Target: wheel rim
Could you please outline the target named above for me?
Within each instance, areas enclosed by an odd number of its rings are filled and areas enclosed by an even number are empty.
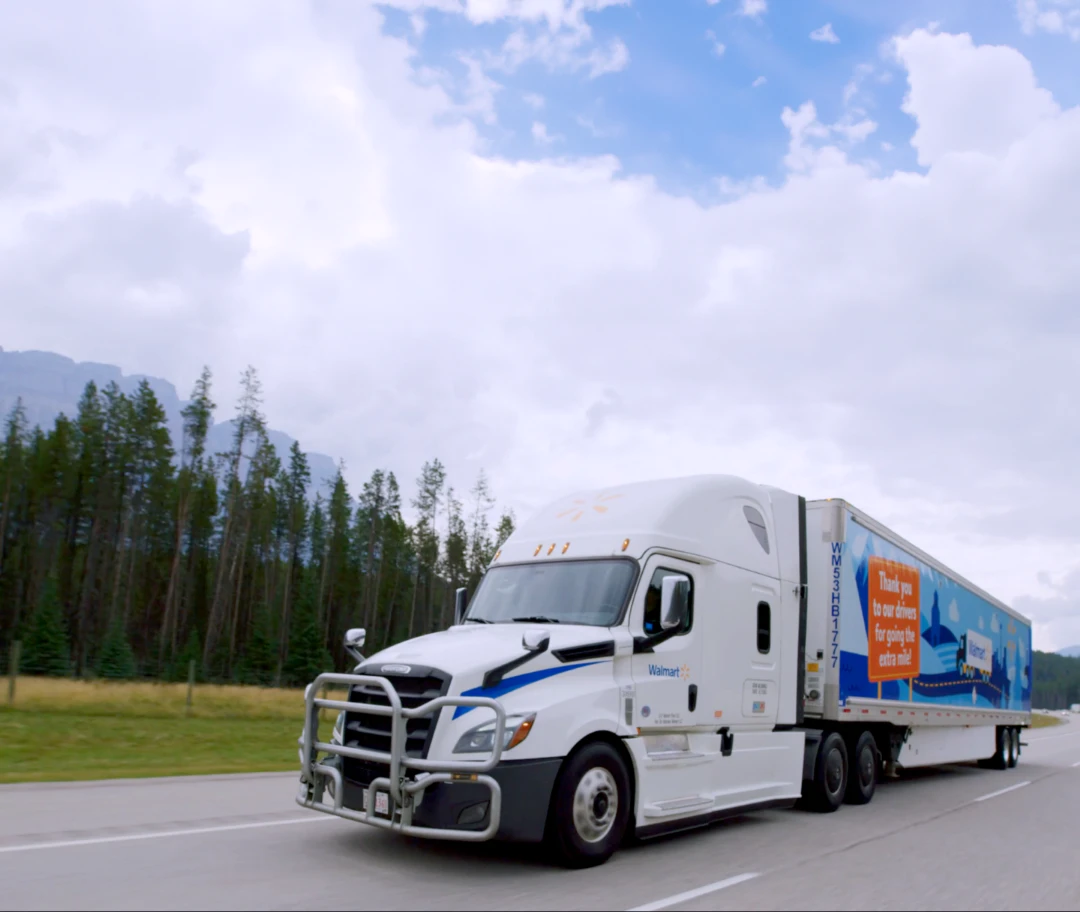
[[[834,795],[839,792],[843,781],[843,759],[839,749],[833,749],[829,753],[826,759],[825,778],[826,786],[830,794]]]
[[[599,842],[607,836],[613,827],[618,809],[618,790],[616,782],[610,771],[602,767],[594,767],[585,773],[580,779],[574,794],[573,818],[576,831],[585,842],[594,843]]]
[[[864,788],[870,787],[874,780],[875,770],[875,760],[873,748],[868,745],[866,745],[860,755],[860,767],[859,769],[860,781]]]

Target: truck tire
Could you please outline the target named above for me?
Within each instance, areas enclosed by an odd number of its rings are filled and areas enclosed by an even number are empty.
[[[1011,769],[1017,766],[1019,755],[1019,731],[1015,728],[1006,729],[1007,735],[1007,744],[1008,748],[1007,755],[1007,767]]]
[[[813,779],[808,783],[809,792],[805,797],[805,804],[810,810],[820,813],[828,813],[836,811],[843,802],[847,790],[849,762],[847,749],[843,737],[834,731],[825,735],[821,743],[815,763]]]
[[[548,845],[556,861],[568,868],[585,868],[605,863],[623,842],[631,816],[630,799],[630,777],[622,756],[612,745],[595,740],[580,747],[568,759],[561,770],[553,792],[548,824]]]
[[[875,792],[881,763],[881,756],[876,741],[871,732],[865,730],[860,733],[850,754],[851,759],[845,796],[846,803],[857,805],[869,804]]]
[[[996,728],[996,750],[992,757],[978,761],[978,765],[983,768],[999,770],[1003,770],[1008,768],[1008,761],[1009,729],[1005,728]]]

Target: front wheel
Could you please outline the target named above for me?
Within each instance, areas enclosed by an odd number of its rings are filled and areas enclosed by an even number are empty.
[[[622,757],[615,748],[605,742],[592,742],[576,750],[569,758],[561,771],[553,793],[548,826],[548,841],[557,861],[567,867],[582,868],[603,864],[616,851],[625,837],[630,817],[630,777]]]

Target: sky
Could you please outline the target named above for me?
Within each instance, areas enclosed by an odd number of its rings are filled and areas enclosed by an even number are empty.
[[[0,2],[0,344],[7,350],[42,349],[169,379],[186,395],[203,364],[212,365],[221,418],[228,417],[245,364],[259,368],[268,418],[311,449],[343,458],[354,489],[379,465],[395,470],[408,492],[424,460],[440,457],[459,493],[485,468],[498,498],[520,517],[573,490],[700,472],[731,473],[814,497],[844,497],[1035,621],[1036,649],[1080,644],[1080,356],[1080,0],[390,0],[26,3]]]

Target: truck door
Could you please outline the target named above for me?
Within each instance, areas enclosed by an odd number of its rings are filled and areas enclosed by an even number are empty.
[[[677,633],[648,651],[635,652],[632,663],[636,696],[634,725],[643,730],[685,729],[693,725],[698,713],[703,682],[701,621],[696,615],[697,602],[700,596],[700,566],[665,556],[653,556],[647,561],[632,604],[630,623],[631,632],[636,636],[660,633],[661,590],[664,577],[675,574],[685,575],[690,581],[689,616]]]
[[[743,596],[730,626],[733,636],[737,636],[741,645],[739,652],[750,660],[742,667],[742,721],[770,731],[776,721],[779,704],[779,677],[781,638],[772,630],[781,617],[780,593],[772,581],[759,578],[750,584],[748,593]]]

